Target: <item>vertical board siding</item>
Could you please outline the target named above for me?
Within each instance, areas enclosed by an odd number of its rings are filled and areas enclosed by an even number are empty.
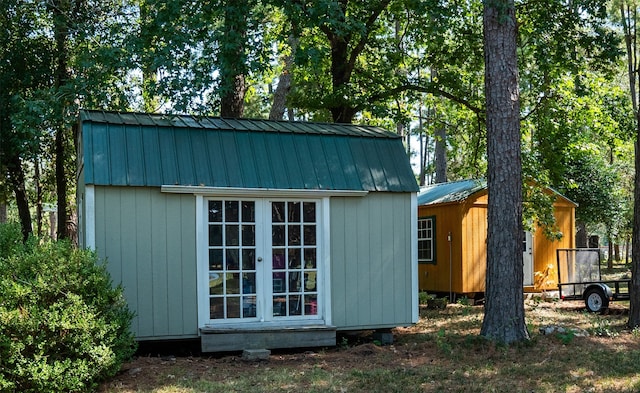
[[[460,266],[462,262],[462,250],[467,234],[463,232],[461,224],[463,209],[459,203],[431,206],[419,206],[418,217],[435,217],[435,264],[423,263],[419,265],[419,289],[422,291],[447,293],[451,290],[455,292],[460,284]],[[448,237],[451,233],[451,244],[449,244]]]
[[[151,211],[150,224],[151,222],[150,254],[153,267],[150,279],[151,279],[153,298],[153,331],[154,335],[165,336],[170,334],[169,322],[164,304],[168,305],[169,293],[168,264],[159,261],[168,261],[167,250],[166,234],[168,222],[168,207],[166,198],[152,198],[149,196],[151,200],[149,207]]]
[[[126,243],[133,243],[133,249],[131,249],[136,261],[135,265],[136,269],[134,276],[137,289],[137,311],[140,336],[154,336],[154,321],[153,317],[154,305],[152,257],[151,252],[151,230],[153,226],[150,209],[151,203],[149,188],[137,189],[135,193],[124,193],[122,196],[127,198],[126,204],[131,206],[132,210],[130,214],[124,217],[123,224],[128,224],[124,229],[126,234],[125,239],[135,239],[134,242],[126,241]],[[128,217],[136,217],[135,221],[126,218]]]
[[[171,265],[181,270],[182,279],[180,283],[182,290],[179,298],[182,302],[181,306],[181,313],[176,314],[182,315],[183,331],[190,332],[185,334],[198,334],[197,297],[197,256],[195,214],[196,216],[195,199],[192,195],[187,196],[177,197],[180,208],[181,218],[179,222],[179,242],[181,250],[180,259],[173,261]],[[175,230],[169,232],[169,236],[175,235]],[[172,279],[171,275],[168,279]],[[171,296],[179,296],[177,294]],[[171,313],[169,317],[171,320]]]
[[[456,288],[460,288],[459,293],[471,293],[484,292],[485,288],[486,266],[486,257],[487,219],[487,207],[483,204],[472,204],[467,211],[462,223],[463,229],[466,233],[462,247],[462,259],[461,268],[457,269],[459,279],[456,283]]]
[[[554,214],[558,229],[563,235],[561,239],[557,240],[551,240],[547,238],[542,227],[537,227],[533,238],[534,266],[534,284],[536,279],[535,272],[544,272],[548,265],[552,266],[548,276],[540,289],[557,289],[557,271],[556,250],[560,248],[575,248],[575,229],[574,206],[558,200],[554,206]]]
[[[100,256],[107,259],[107,266],[115,285],[121,284],[124,288],[125,297],[131,310],[136,314],[132,324],[132,330],[138,339],[170,337],[197,337],[197,318],[195,220],[195,198],[191,195],[162,194],[159,189],[131,187],[96,187],[95,195],[96,215],[96,250]]]
[[[345,263],[331,263],[330,270],[331,277],[330,278],[332,299],[328,299],[331,303],[331,317],[334,324],[339,320],[343,324],[350,323],[350,313],[346,310],[353,310],[357,306],[356,299],[344,297],[350,287],[357,284],[352,283],[349,277],[354,277],[356,273],[354,268],[355,264]],[[330,225],[335,230],[330,230],[331,248],[333,250],[339,250],[344,261],[349,260],[348,251],[353,251],[356,247],[351,247],[347,248],[347,239],[343,236],[338,236],[334,237],[334,234],[351,233],[355,230],[353,223],[347,219],[347,198],[331,198],[330,207]],[[335,253],[331,251],[328,260],[332,261]]]
[[[363,203],[349,209],[347,213],[350,219],[355,218],[351,215],[361,207],[365,208],[359,211],[368,212],[365,214],[361,214],[356,221],[357,229],[354,233],[356,238],[356,255],[354,255],[352,260],[347,260],[346,263],[354,263],[356,267],[356,275],[350,276],[352,281],[358,281],[357,292],[353,293],[357,301],[355,311],[357,318],[356,324],[361,324],[361,321],[367,321],[374,322],[372,316],[372,310],[373,304],[378,303],[380,292],[372,293],[372,288],[378,288],[382,283],[378,282],[374,283],[373,280],[374,271],[379,267],[376,259],[379,251],[378,245],[372,242],[372,237],[379,228],[373,227],[372,218],[376,212],[372,211],[370,205],[372,200],[366,197],[358,200]],[[367,299],[365,302],[361,299]]]
[[[413,286],[413,269],[417,263],[417,254],[414,261],[411,256],[411,249],[407,250],[407,239],[412,239],[412,226],[406,224],[406,218],[401,214],[395,214],[390,210],[386,210],[386,214],[382,222],[384,228],[385,222],[390,224],[387,228],[387,233],[383,236],[387,241],[391,240],[390,246],[387,247],[388,253],[385,258],[393,265],[393,270],[389,277],[390,280],[389,285],[393,287],[393,292],[398,295],[394,297],[385,297],[383,303],[384,310],[392,312],[384,320],[406,320],[406,314],[412,312],[413,289],[408,291],[404,289]],[[411,198],[396,198],[396,206],[402,212],[412,212],[412,208]],[[409,259],[410,263],[407,264],[405,258]],[[409,221],[417,223],[409,217]],[[410,240],[408,246],[412,246]]]
[[[331,199],[331,248],[332,320],[334,325],[343,330],[354,329],[392,327],[411,323],[412,316],[411,287],[411,270],[414,263],[411,258],[411,226],[418,224],[411,221],[411,194],[372,193],[362,198],[347,198],[335,197]]]

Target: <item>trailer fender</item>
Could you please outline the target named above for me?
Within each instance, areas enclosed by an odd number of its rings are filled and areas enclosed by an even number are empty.
[[[588,286],[583,293],[583,298],[585,302],[586,307],[589,312],[598,313],[603,313],[608,308],[609,302],[613,294],[613,293],[610,287],[603,283],[596,283]]]

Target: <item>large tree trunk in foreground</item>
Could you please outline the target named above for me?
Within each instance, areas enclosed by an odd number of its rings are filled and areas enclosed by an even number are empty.
[[[484,2],[485,89],[487,116],[488,206],[487,266],[486,274],[485,313],[481,331],[481,335],[491,340],[507,344],[528,339],[524,316],[522,241],[522,201],[520,117],[516,44],[517,33],[516,26],[514,0],[496,0]]]
[[[631,254],[632,268],[631,266],[632,276],[630,286],[630,308],[628,325],[631,329],[640,326],[640,145],[640,116],[637,116],[636,123],[638,128],[637,130],[635,146],[635,168],[634,191],[634,204],[633,227]]]
[[[640,326],[640,148],[639,144],[640,140],[640,118],[636,118],[637,128],[638,126],[635,145],[635,166],[634,193],[634,205],[633,226],[631,259],[632,263],[631,269],[632,275],[630,286],[630,308],[628,325],[631,329]]]
[[[628,323],[629,328],[635,328],[640,326],[640,145],[640,113],[638,110],[638,99],[636,87],[636,72],[638,71],[637,56],[636,17],[637,13],[635,2],[622,1],[619,3],[620,9],[620,14],[625,37],[630,92],[636,123],[636,129],[635,156],[634,164],[635,168],[634,189],[634,205],[633,224],[631,246],[631,265],[632,276],[629,289],[630,293],[630,309]]]

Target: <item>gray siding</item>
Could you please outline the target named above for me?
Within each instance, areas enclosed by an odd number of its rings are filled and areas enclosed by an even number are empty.
[[[108,268],[114,283],[123,285],[129,307],[137,314],[131,328],[139,339],[152,338],[156,339],[163,338],[197,336],[196,248],[195,231],[195,198],[191,195],[162,194],[159,189],[130,187],[95,187],[96,250],[100,256],[108,258]]]
[[[392,327],[412,324],[412,288],[411,229],[413,224],[411,218],[411,194],[383,193],[371,193],[365,198],[332,198],[330,215],[331,225],[331,252],[332,324],[342,330]]]
[[[197,303],[195,197],[191,194],[166,194],[155,188],[131,187],[105,187],[95,186],[96,250],[100,256],[108,258],[108,268],[115,284],[122,284],[130,307],[137,315],[131,328],[139,340],[152,339],[194,337],[198,336]],[[371,193],[364,197],[332,197],[330,202],[331,272],[331,297],[332,325],[342,330],[393,327],[412,324],[411,244],[411,194],[387,193]]]

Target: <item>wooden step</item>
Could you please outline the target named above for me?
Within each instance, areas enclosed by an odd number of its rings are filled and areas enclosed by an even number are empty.
[[[237,351],[249,349],[305,348],[310,347],[328,347],[336,345],[336,330],[335,326],[315,325],[306,326],[253,328],[231,328],[209,327],[201,329],[201,348],[203,352],[214,352]]]

